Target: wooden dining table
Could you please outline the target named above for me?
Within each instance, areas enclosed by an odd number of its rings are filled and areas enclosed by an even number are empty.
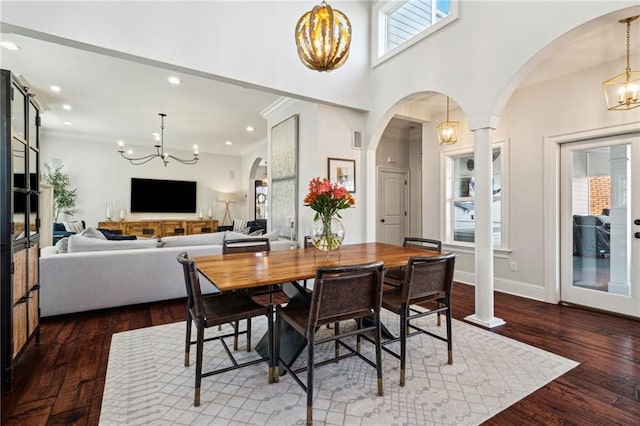
[[[193,257],[197,270],[221,292],[279,285],[289,298],[290,303],[307,302],[310,295],[298,282],[302,280],[314,278],[318,267],[329,266],[343,266],[383,261],[385,268],[394,268],[406,265],[411,256],[436,256],[442,253],[440,251],[373,242],[369,243],[345,244],[337,251],[327,253],[313,248],[305,248],[277,251],[227,254]],[[306,340],[291,328],[283,327],[282,331],[280,354],[282,359],[293,362],[304,349]],[[273,348],[273,336],[265,335],[256,346],[256,350],[265,357]]]
[[[410,256],[433,256],[442,254],[438,251],[373,242],[369,243],[348,244],[344,245],[337,251],[327,253],[313,248],[303,248],[290,250],[250,253],[242,253],[202,256],[193,258],[200,273],[222,292],[259,287],[314,278],[318,267],[325,266],[342,266],[383,261],[385,268],[393,268],[406,265]]]

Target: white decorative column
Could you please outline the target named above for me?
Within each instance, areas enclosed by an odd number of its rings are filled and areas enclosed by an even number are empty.
[[[475,302],[475,313],[464,319],[484,327],[491,328],[505,324],[504,320],[494,317],[493,233],[492,214],[493,195],[492,190],[493,163],[491,137],[491,128],[486,127],[474,129],[475,147],[474,157],[475,167]]]

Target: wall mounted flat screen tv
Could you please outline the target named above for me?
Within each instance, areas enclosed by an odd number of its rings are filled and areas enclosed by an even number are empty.
[[[131,178],[131,198],[130,211],[133,213],[196,213],[196,181],[190,181],[165,180],[153,179]]]

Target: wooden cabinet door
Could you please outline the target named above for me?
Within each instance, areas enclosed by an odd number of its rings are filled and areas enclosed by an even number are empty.
[[[28,327],[28,336],[31,336],[39,324],[39,289],[35,289],[30,291],[28,300],[27,301]]]
[[[28,249],[28,277],[26,291],[22,294],[24,295],[39,283],[39,248],[38,244],[36,244]]]
[[[23,301],[14,306],[13,311],[13,328],[13,350],[12,357],[15,358],[27,341],[27,305],[26,301]]]
[[[148,238],[153,237],[159,238],[161,235],[161,230],[159,225],[157,222],[147,221],[134,221],[132,222],[125,222],[125,234],[130,235],[135,235],[139,237],[144,237]]]
[[[13,258],[14,264],[12,304],[16,304],[27,292],[27,250],[25,249],[14,253]]]
[[[214,221],[210,220],[201,220],[197,220],[187,221],[186,225],[188,226],[186,231],[188,235],[194,234],[209,233],[216,232],[216,227],[212,226]]]
[[[186,235],[186,231],[185,226],[186,226],[185,221],[173,220],[162,220],[162,236]]]

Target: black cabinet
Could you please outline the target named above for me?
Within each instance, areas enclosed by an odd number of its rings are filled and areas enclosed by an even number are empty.
[[[39,340],[40,311],[39,306],[39,185],[40,179],[39,156],[39,137],[40,119],[38,106],[34,98],[8,70],[0,70],[0,255],[0,340],[2,387],[4,392],[11,390],[14,365],[32,339]]]

